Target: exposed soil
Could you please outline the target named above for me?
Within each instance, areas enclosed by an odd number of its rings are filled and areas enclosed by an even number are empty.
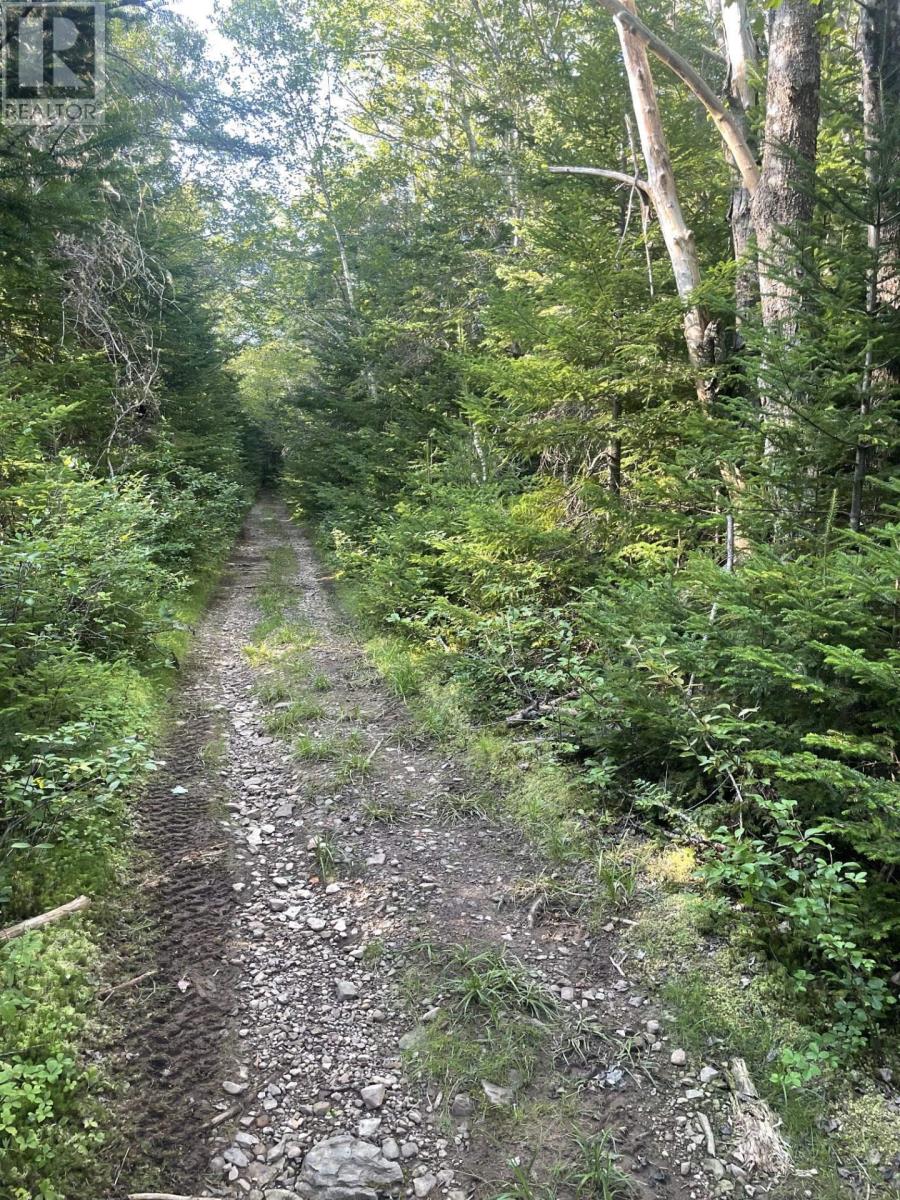
[[[414,734],[406,709],[378,682],[335,606],[310,546],[276,503],[266,501],[253,511],[200,631],[160,770],[141,804],[140,825],[146,865],[135,922],[147,925],[135,974],[155,966],[156,975],[116,995],[125,1038],[123,1120],[135,1129],[116,1184],[117,1200],[151,1181],[162,1190],[218,1197],[283,1200],[294,1195],[304,1154],[321,1139],[341,1133],[364,1137],[392,1154],[396,1142],[408,1195],[494,1197],[510,1177],[509,1159],[559,1151],[570,1139],[573,1122],[589,1134],[609,1130],[640,1197],[679,1198],[753,1194],[730,1155],[733,1141],[722,1077],[699,1083],[700,1061],[674,1065],[664,1017],[621,962],[615,931],[593,932],[573,918],[514,902],[513,885],[541,871],[534,852],[515,831],[476,814],[459,820],[452,799],[486,785]],[[561,1033],[537,1078],[507,1103],[490,1108],[479,1094],[472,1114],[451,1115],[452,1090],[419,1078],[398,1041],[442,1006],[415,947],[424,940],[440,946],[463,943],[504,947],[558,1000],[562,1031],[584,1025],[580,1055],[563,1055]],[[311,736],[357,741],[357,772],[342,761],[300,761],[264,725],[268,707],[253,691],[261,675],[244,652],[259,617],[256,598],[272,548],[290,545],[298,557],[296,614],[313,627],[311,657],[323,712],[304,727]],[[337,859],[331,879],[314,839],[323,839]],[[383,1084],[384,1101],[368,1108],[360,1089]],[[713,1162],[698,1113],[707,1115],[717,1148]],[[417,996],[407,986],[411,970],[427,980]]]

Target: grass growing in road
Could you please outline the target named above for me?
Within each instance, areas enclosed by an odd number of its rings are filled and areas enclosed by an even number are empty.
[[[518,960],[500,950],[425,943],[418,947],[418,962],[406,980],[413,1007],[421,1004],[425,994],[440,1009],[433,1019],[421,1027],[408,1056],[411,1073],[437,1081],[448,1095],[461,1090],[469,1092],[484,1107],[488,1102],[483,1084],[509,1090],[510,1104],[502,1110],[510,1119],[518,1110],[519,1095],[549,1058],[557,1010],[554,998],[539,985]]]
[[[400,821],[404,809],[396,797],[389,796],[383,797],[371,797],[363,802],[362,813],[367,821],[378,822],[389,825]]]
[[[331,835],[325,834],[316,838],[311,852],[319,875],[323,880],[328,881],[334,878],[347,861],[345,856]]]
[[[595,1137],[590,1137],[575,1132],[573,1139],[572,1155],[553,1165],[544,1180],[538,1181],[533,1176],[533,1164],[510,1163],[510,1180],[491,1200],[559,1200],[564,1197],[574,1200],[625,1200],[638,1194],[635,1183],[619,1166],[615,1145],[608,1130]]]
[[[625,908],[634,900],[640,882],[641,872],[641,865],[637,858],[630,855],[620,847],[612,847],[601,849],[594,860],[594,873],[599,892],[599,900],[602,907],[616,910]]]
[[[304,762],[323,762],[332,761],[340,756],[340,743],[338,737],[326,735],[317,736],[309,734],[302,734],[294,740],[292,752],[295,758]]]
[[[495,798],[488,792],[476,791],[447,792],[437,797],[436,802],[439,816],[450,824],[468,820],[486,820],[496,808]]]
[[[430,946],[424,947],[428,962],[439,966],[439,984],[451,1007],[466,1016],[479,1008],[495,1018],[506,1012],[517,1012],[536,1019],[552,1019],[558,1009],[554,997],[536,981],[519,961],[504,951],[491,947],[478,951],[464,945],[451,946],[447,949]]]
[[[410,1055],[410,1068],[413,1074],[436,1081],[446,1091],[467,1091],[480,1103],[486,1103],[481,1083],[485,1080],[500,1087],[524,1087],[535,1077],[549,1045],[548,1030],[530,1021],[511,1019],[496,1024],[473,1018],[465,1019],[448,1014],[425,1027],[426,1032]]]
[[[281,701],[274,711],[266,714],[263,723],[267,732],[276,736],[285,737],[293,733],[298,727],[307,722],[321,719],[326,713],[321,704],[309,697],[302,696],[291,701]]]
[[[636,1194],[634,1182],[618,1165],[618,1156],[611,1135],[605,1130],[599,1137],[576,1136],[577,1156],[571,1166],[563,1170],[563,1178],[579,1200],[620,1200]]]

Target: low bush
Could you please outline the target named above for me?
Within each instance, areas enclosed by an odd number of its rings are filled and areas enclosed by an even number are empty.
[[[91,970],[97,949],[85,933],[62,927],[47,932],[30,934],[10,943],[0,954],[0,1024],[3,1030],[3,1044],[0,1048],[0,1161],[3,1167],[4,1194],[12,1200],[62,1200],[69,1185],[85,1184],[101,1143],[98,1115],[85,1100],[96,1078],[96,1071],[84,1063],[81,1049],[92,1001]]]

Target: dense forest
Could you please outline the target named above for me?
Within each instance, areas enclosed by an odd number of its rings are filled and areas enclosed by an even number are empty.
[[[773,1034],[753,1068],[780,1117],[823,1130],[849,1079],[884,1152],[837,1174],[831,1196],[895,1186],[900,1124],[896,1092],[900,935],[900,11],[897,0],[648,1],[638,15],[632,0],[402,0],[227,0],[205,39],[197,25],[154,2],[107,4],[107,113],[97,128],[0,128],[0,758],[0,925],[10,926],[86,893],[98,916],[11,940],[0,951],[0,1197],[96,1198],[85,1170],[106,1134],[93,981],[106,952],[103,909],[118,905],[131,854],[132,803],[149,771],[195,625],[256,491],[275,488],[315,543],[379,669],[425,724],[504,788],[505,818],[538,845],[559,888],[591,862],[612,898],[634,884],[644,845],[666,846],[688,863],[678,889],[665,889],[650,920],[673,930],[672,955],[690,930],[713,933],[723,951],[670,999],[711,1013],[709,1034],[732,1038],[714,976],[754,957],[753,1019]]]

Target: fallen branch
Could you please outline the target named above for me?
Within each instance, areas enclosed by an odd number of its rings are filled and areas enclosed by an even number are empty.
[[[216,1200],[212,1197],[188,1196],[165,1193],[137,1193],[128,1195],[127,1200]]]
[[[504,722],[508,726],[512,726],[540,720],[552,715],[564,704],[578,698],[579,692],[570,692],[563,696],[543,702],[535,701],[507,717]],[[576,715],[570,710],[563,710],[563,715]]]
[[[34,930],[42,928],[61,919],[90,907],[92,901],[86,896],[81,896],[64,905],[23,921],[0,931],[0,942],[12,940]]]
[[[201,1128],[215,1128],[230,1119],[240,1114],[244,1106],[243,1104],[237,1103],[220,1112],[211,1119],[206,1122]]]
[[[702,1112],[698,1112],[697,1119],[706,1141],[707,1155],[711,1158],[716,1158],[716,1144],[710,1121],[706,1114]]]
[[[114,992],[134,986],[147,979],[157,974],[157,969],[153,968],[123,982],[104,990],[100,995],[100,1000],[103,1004]]]
[[[621,977],[623,979],[627,980],[627,977],[622,969],[621,964],[625,962],[628,956],[627,952],[618,963],[612,956],[608,956],[610,963]]]

